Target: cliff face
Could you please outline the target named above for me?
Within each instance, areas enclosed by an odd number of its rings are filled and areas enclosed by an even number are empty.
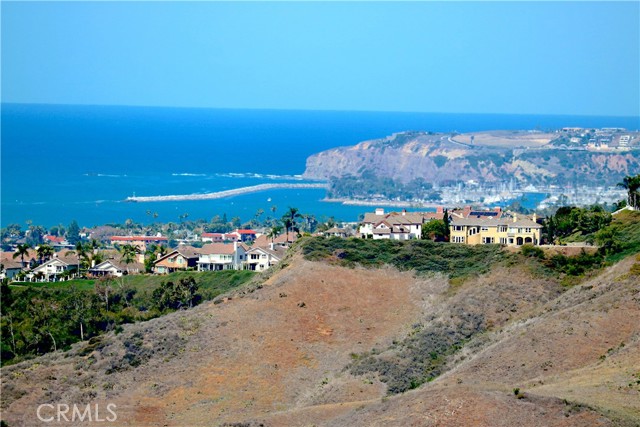
[[[358,177],[368,173],[382,177],[388,177],[406,184],[417,177],[429,182],[466,181],[491,182],[508,181],[512,178],[523,183],[538,184],[562,184],[576,180],[580,183],[592,182],[596,178],[599,184],[614,185],[627,175],[635,173],[640,167],[640,159],[637,151],[623,152],[596,152],[581,150],[565,150],[549,147],[517,147],[518,141],[514,140],[515,146],[477,146],[457,142],[448,135],[412,132],[391,135],[383,139],[362,142],[354,146],[336,148],[312,155],[307,160],[304,176],[310,179],[327,179],[351,176]]]

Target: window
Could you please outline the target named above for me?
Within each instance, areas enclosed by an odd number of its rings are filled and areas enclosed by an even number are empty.
[[[525,232],[527,233],[531,233],[531,228],[525,228]]]
[[[463,226],[457,225],[454,226],[454,231],[461,231],[463,230]]]
[[[502,225],[504,226],[499,226],[498,228],[498,232],[503,232],[501,233],[507,232],[507,226]]]
[[[500,238],[500,244],[507,244],[507,239],[505,238]]]
[[[464,243],[465,238],[462,236],[453,236],[453,243]]]
[[[483,237],[482,242],[483,240],[483,244],[490,244],[494,243],[494,238],[492,237]]]
[[[489,231],[489,227],[487,226],[482,226],[481,229],[481,231]]]
[[[470,237],[471,235],[475,235],[478,231],[477,232],[477,227],[470,227],[469,229],[469,233]]]

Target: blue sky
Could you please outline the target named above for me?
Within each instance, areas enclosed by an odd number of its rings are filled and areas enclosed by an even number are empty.
[[[194,2],[2,2],[2,102],[173,106],[196,107],[546,114],[640,115],[640,2],[353,2],[262,2],[258,3]]]

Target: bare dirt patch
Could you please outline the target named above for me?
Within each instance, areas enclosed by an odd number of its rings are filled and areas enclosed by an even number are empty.
[[[477,146],[512,148],[520,147],[535,148],[544,146],[557,137],[557,135],[552,133],[533,132],[525,131],[490,131],[488,132],[478,132],[456,135],[453,139],[460,142]]]
[[[120,336],[108,336],[103,348],[89,356],[66,359],[60,354],[50,355],[45,363],[35,364],[28,362],[5,370],[12,378],[11,387],[25,395],[10,402],[3,412],[11,425],[29,425],[20,414],[35,416],[35,402],[54,401],[66,397],[80,399],[88,389],[94,394],[89,399],[104,399],[117,404],[120,425],[208,425],[215,423],[234,422],[276,411],[300,407],[332,397],[321,397],[328,378],[334,378],[350,360],[350,353],[388,345],[394,337],[405,334],[414,319],[423,314],[429,293],[438,294],[446,290],[446,279],[422,280],[390,268],[376,270],[350,269],[297,260],[294,265],[274,275],[255,292],[217,304],[209,303],[191,310],[129,327]],[[333,385],[334,400],[384,396],[385,386],[346,380],[343,386]],[[86,386],[78,380],[64,384],[45,380],[56,369],[58,377],[92,376]],[[130,366],[131,353],[144,355],[140,365]],[[50,387],[51,393],[43,393],[42,384],[32,383],[31,378],[41,380]]]

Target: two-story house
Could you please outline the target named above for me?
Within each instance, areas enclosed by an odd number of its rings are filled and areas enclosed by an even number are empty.
[[[405,210],[401,212],[391,212],[386,215],[383,208],[377,208],[374,213],[366,213],[359,230],[361,237],[365,238],[401,240],[420,239],[422,234],[422,226],[424,223],[434,219],[443,219],[444,215],[442,207],[435,212],[412,212],[410,213]]]
[[[229,244],[219,243],[214,243],[208,244],[197,250],[198,256],[197,266],[199,271],[236,270],[242,268],[242,265],[245,260],[245,255],[249,248],[242,243],[234,242]]]
[[[46,281],[56,281],[65,277],[71,272],[78,271],[78,262],[77,257],[69,255],[66,253],[55,253],[51,259],[32,269],[28,274],[29,280]]]
[[[509,246],[519,246],[525,244],[540,245],[542,225],[535,222],[535,214],[532,220],[524,216],[514,215],[512,217],[504,216],[496,219],[491,217],[472,217],[462,218],[452,217],[450,224],[450,242],[454,243],[475,244],[501,244]]]
[[[197,262],[199,257],[198,252],[200,250],[190,246],[184,246],[184,245],[158,258],[154,264],[153,272],[159,274],[165,274],[177,271],[195,269],[197,265]]]
[[[248,251],[246,253],[246,258],[244,264],[244,270],[264,271],[281,261],[285,254],[286,248],[279,246],[272,245],[268,248],[262,247],[253,247]]]

